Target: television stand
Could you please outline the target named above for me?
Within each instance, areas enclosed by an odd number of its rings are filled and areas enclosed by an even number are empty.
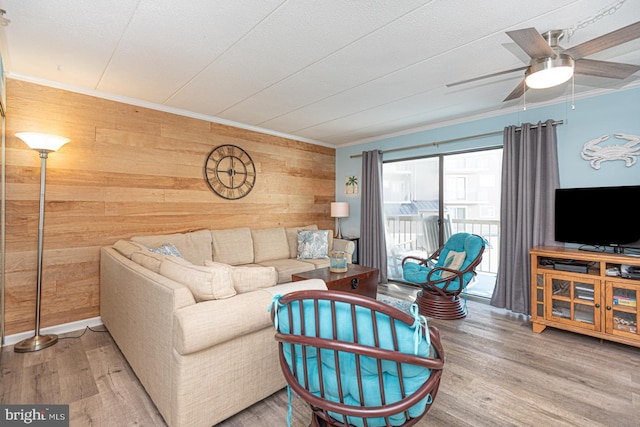
[[[637,271],[633,267],[640,268],[640,258],[617,253],[589,252],[577,249],[552,246],[541,246],[530,249],[531,263],[531,319],[533,332],[540,333],[547,327],[552,327],[634,346],[640,347],[640,336],[638,328],[639,313],[638,304],[640,297],[640,278],[624,277],[615,274],[625,270]],[[559,265],[581,266],[579,270],[573,269],[562,270],[555,267]]]

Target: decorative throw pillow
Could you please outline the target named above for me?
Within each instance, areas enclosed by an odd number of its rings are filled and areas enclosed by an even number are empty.
[[[277,285],[278,275],[275,267],[249,266],[234,266],[209,260],[205,260],[205,266],[227,269],[230,273],[232,278],[234,288],[238,294],[245,293]]]
[[[317,230],[315,231],[303,230],[298,231],[298,250],[297,259],[311,259],[328,258],[328,242],[329,230]]]
[[[442,267],[447,268],[454,270],[459,270],[462,266],[466,258],[466,252],[462,251],[463,252],[458,252],[450,250],[448,253],[444,263],[443,263]],[[441,277],[445,278],[453,275],[453,273],[446,271],[441,272]]]
[[[177,248],[171,243],[167,243],[157,248],[148,248],[149,251],[163,255],[167,255],[174,256],[180,258],[184,258]]]
[[[289,258],[296,258],[298,251],[298,232],[302,230],[318,230],[317,225],[313,224],[313,225],[294,227],[285,228],[285,231],[287,238],[290,251],[290,255]]]

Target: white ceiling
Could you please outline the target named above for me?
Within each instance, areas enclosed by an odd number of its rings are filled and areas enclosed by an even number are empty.
[[[640,1],[636,0],[297,0],[0,0],[10,24],[0,27],[0,47],[8,77],[25,80],[279,134],[328,145],[339,146],[481,116],[522,108],[522,100],[501,102],[522,79],[522,71],[449,88],[445,84],[529,64],[527,56],[504,32],[533,26],[540,31],[578,27],[570,38],[560,41],[565,49],[640,20]],[[624,80],[575,76],[575,97],[640,86],[640,72]],[[640,65],[640,39],[588,57]],[[569,84],[559,88],[527,91],[527,107],[566,100],[571,92]]]

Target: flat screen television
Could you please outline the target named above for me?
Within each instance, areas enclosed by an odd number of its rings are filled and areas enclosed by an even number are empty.
[[[555,198],[555,241],[588,246],[579,248],[587,250],[608,251],[623,253],[625,248],[634,249],[628,253],[636,253],[640,248],[640,210],[637,205],[640,200],[640,185],[636,186],[628,186],[573,188],[556,189]]]

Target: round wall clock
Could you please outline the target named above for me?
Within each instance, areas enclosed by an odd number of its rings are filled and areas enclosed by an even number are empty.
[[[253,161],[246,151],[241,148],[234,145],[222,145],[213,149],[209,154],[205,162],[204,172],[206,181],[211,190],[223,198],[231,200],[239,199],[245,196],[253,189],[256,178],[256,170]]]

